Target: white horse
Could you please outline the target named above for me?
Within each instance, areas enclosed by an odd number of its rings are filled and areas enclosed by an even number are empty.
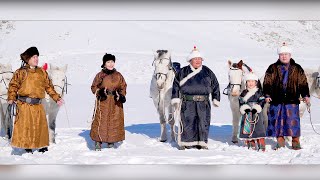
[[[11,64],[3,65],[5,64],[0,64],[0,106],[1,126],[1,135],[3,135],[7,138],[10,139],[12,134],[12,130],[13,122],[10,122],[9,113],[7,113],[8,104],[7,101],[7,95],[9,84],[13,76],[12,68]]]
[[[155,66],[154,74],[153,74],[150,86],[150,96],[153,100],[155,106],[159,114],[160,124],[161,130],[160,141],[163,142],[167,141],[167,137],[166,122],[170,123],[171,133],[171,141],[175,141],[174,130],[174,121],[172,113],[172,108],[171,101],[173,81],[175,77],[175,73],[173,67],[172,68],[171,56],[170,52],[166,50],[159,50],[154,53],[154,60],[152,65]]]
[[[66,73],[67,69],[67,65],[60,67],[55,66],[49,63],[49,69],[47,70],[49,77],[51,80],[55,90],[58,93],[63,97],[67,92],[67,86],[69,85],[67,81]],[[55,138],[56,118],[60,108],[56,102],[46,94],[46,96],[44,100],[43,98],[42,104],[44,105],[47,117],[49,129],[49,139],[50,143],[55,143]]]
[[[230,102],[230,106],[232,113],[233,120],[232,121],[232,142],[234,143],[238,143],[238,138],[239,124],[240,116],[241,118],[239,103],[239,97],[241,93],[245,88],[245,86],[244,77],[247,72],[250,72],[250,68],[241,60],[237,63],[233,63],[229,60],[228,59],[229,70],[228,75],[229,83],[227,88],[225,88],[223,94],[228,95],[228,98]]]
[[[309,89],[311,99],[313,97],[320,99],[320,65],[317,70],[306,68],[304,70],[305,73],[307,78]],[[304,101],[300,101],[299,109],[300,117],[302,117],[304,113],[307,108],[307,106],[305,102]]]

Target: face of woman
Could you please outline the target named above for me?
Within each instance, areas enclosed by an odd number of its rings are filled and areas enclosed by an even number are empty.
[[[247,88],[251,89],[255,87],[256,87],[257,82],[254,80],[247,80]]]
[[[28,64],[32,67],[38,66],[38,62],[39,60],[38,55],[35,55],[33,56],[29,59]]]
[[[115,62],[113,60],[110,60],[106,61],[106,62],[104,66],[105,68],[109,70],[113,70],[115,65]]]

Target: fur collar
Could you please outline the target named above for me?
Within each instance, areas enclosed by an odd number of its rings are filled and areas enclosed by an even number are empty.
[[[202,66],[197,69],[193,68],[191,64],[188,66],[191,68],[192,72],[186,76],[186,77],[181,80],[179,84],[180,84],[180,86],[184,85],[188,80],[197,74],[201,71],[203,66]]]
[[[104,68],[101,70],[106,74],[108,75],[113,73],[117,70],[115,68],[111,70]]]
[[[259,89],[256,87],[255,87],[251,89],[248,88],[246,89],[247,91],[246,95],[243,97],[243,99],[246,103],[247,102],[249,98],[253,96]]]

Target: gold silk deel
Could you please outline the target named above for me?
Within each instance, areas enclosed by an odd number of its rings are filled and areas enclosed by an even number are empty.
[[[17,114],[16,116],[11,144],[14,147],[29,149],[40,148],[45,147],[49,145],[49,141],[48,128],[44,106],[41,104],[30,104],[17,100],[17,96],[27,96],[33,98],[38,98],[42,99],[45,98],[45,91],[53,100],[57,101],[61,98],[59,94],[55,91],[52,83],[48,76],[47,72],[41,68],[37,67],[32,69],[28,65],[24,67],[19,69],[15,72],[11,81],[10,82],[8,92],[8,100],[13,100],[17,102]]]

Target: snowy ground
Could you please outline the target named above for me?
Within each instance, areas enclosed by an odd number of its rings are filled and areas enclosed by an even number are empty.
[[[234,145],[230,143],[231,131],[231,113],[227,97],[222,95],[220,108],[213,108],[209,139],[209,150],[192,150],[178,151],[175,143],[162,143],[157,140],[160,131],[160,127],[157,114],[149,95],[149,84],[153,71],[152,63],[153,57],[153,50],[162,49],[172,49],[172,60],[179,62],[184,66],[188,63],[184,60],[195,44],[205,55],[204,64],[213,70],[216,75],[221,86],[221,93],[227,83],[227,60],[238,61],[242,59],[261,76],[269,65],[277,60],[275,45],[287,40],[294,49],[293,58],[305,68],[317,69],[320,64],[318,60],[320,53],[317,39],[320,34],[320,23],[316,21],[309,22],[289,21],[265,21],[261,22],[243,21],[177,21],[171,22],[162,21],[158,22],[146,21],[55,21],[19,21],[13,23],[13,29],[6,33],[1,32],[0,45],[0,63],[12,63],[15,69],[20,66],[19,55],[28,47],[36,45],[40,52],[40,63],[48,62],[58,65],[68,64],[68,80],[71,84],[65,97],[66,105],[59,111],[57,125],[57,143],[49,146],[49,151],[44,154],[37,153],[27,154],[20,150],[12,149],[5,139],[0,138],[0,164],[320,164],[320,136],[313,132],[309,119],[309,114],[305,113],[301,120],[302,128],[301,144],[304,149],[297,151],[286,148],[276,151],[271,150],[275,143],[273,139],[267,139],[267,149],[265,153],[249,150],[241,145]],[[89,136],[90,126],[94,102],[94,97],[89,89],[95,75],[100,69],[102,56],[106,52],[113,53],[117,56],[116,67],[124,76],[128,84],[128,90],[127,101],[124,106],[125,118],[126,140],[114,149],[104,149],[100,152],[93,151],[93,143]],[[312,98],[312,120],[314,125],[320,129],[320,100]],[[299,33],[299,39],[295,38]]]

